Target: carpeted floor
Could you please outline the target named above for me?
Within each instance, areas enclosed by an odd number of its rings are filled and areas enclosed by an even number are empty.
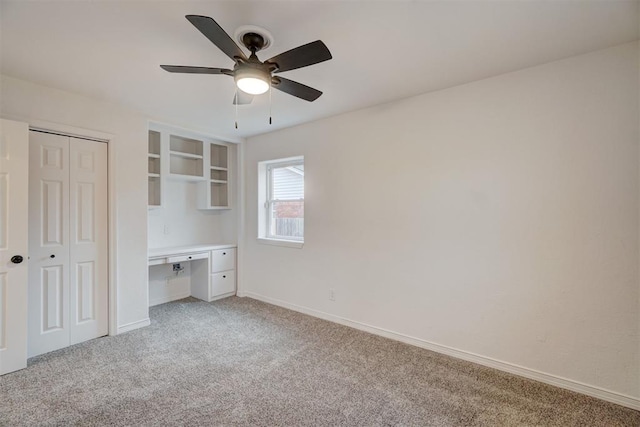
[[[366,426],[389,425],[451,426],[482,425],[640,426],[639,412],[331,323],[249,299],[234,297],[208,304],[191,298],[151,308],[152,326],[118,336],[99,339],[31,359],[27,369],[0,377],[0,426],[40,425],[159,425]]]

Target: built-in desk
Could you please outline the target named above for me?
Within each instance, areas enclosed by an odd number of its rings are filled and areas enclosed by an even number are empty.
[[[150,270],[156,266],[189,263],[189,277],[188,292],[194,297],[206,301],[210,301],[234,295],[236,291],[235,271],[236,265],[236,245],[232,244],[210,245],[196,245],[148,249],[148,263]],[[154,303],[167,302],[171,300],[186,297],[182,292],[165,298],[160,301],[152,301]]]

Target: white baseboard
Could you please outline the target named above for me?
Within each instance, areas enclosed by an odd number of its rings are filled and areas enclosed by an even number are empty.
[[[190,288],[180,293],[167,295],[159,297],[149,301],[149,307],[155,306],[161,304],[167,303],[173,301],[183,299],[191,296]]]
[[[150,320],[151,319],[147,318],[142,320],[134,322],[129,323],[124,325],[118,326],[117,330],[117,334],[119,334],[135,330],[140,328],[145,327],[150,325]]]
[[[251,292],[243,292],[237,296],[251,298],[343,325],[436,352],[496,369],[583,394],[630,408],[640,410],[640,399],[576,381],[484,356],[438,344],[344,318],[320,311],[300,306]]]
[[[210,299],[209,302],[211,302],[222,299],[230,297],[236,295],[236,292],[234,291],[218,295]]]

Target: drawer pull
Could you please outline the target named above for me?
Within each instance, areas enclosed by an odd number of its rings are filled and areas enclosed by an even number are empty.
[[[192,259],[191,255],[190,257],[189,255],[188,259]]]
[[[223,275],[223,278],[226,278],[226,275]]]
[[[226,252],[223,252],[222,255],[226,255]]]

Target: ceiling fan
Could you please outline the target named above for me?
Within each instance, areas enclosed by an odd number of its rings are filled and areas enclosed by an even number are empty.
[[[252,102],[253,96],[262,94],[273,88],[310,102],[316,100],[323,92],[305,85],[273,74],[284,72],[308,66],[332,59],[332,55],[324,43],[319,40],[306,44],[282,53],[262,62],[258,58],[256,53],[266,46],[267,41],[262,35],[255,32],[247,32],[242,37],[242,42],[251,53],[248,58],[240,48],[212,17],[187,14],[186,18],[208,39],[235,62],[235,66],[231,69],[192,66],[160,65],[161,68],[169,72],[178,73],[207,74],[221,74],[234,77],[237,87],[243,92],[238,92],[234,98],[233,104],[248,104]]]

